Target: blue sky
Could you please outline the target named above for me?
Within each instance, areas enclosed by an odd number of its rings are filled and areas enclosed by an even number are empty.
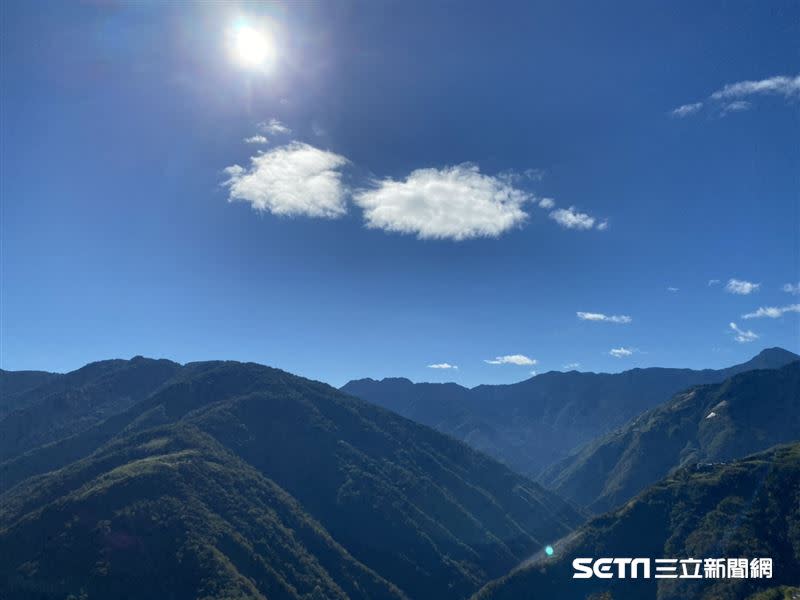
[[[800,174],[800,6],[795,2],[618,2],[611,7],[589,2],[457,3],[154,4],[99,2],[2,3],[2,368],[70,370],[92,360],[140,354],[185,361],[221,358],[258,361],[339,385],[354,377],[402,375],[415,380],[453,380],[467,385],[515,381],[577,363],[580,370],[615,371],[644,366],[718,367],[745,360],[767,346],[799,350]]]

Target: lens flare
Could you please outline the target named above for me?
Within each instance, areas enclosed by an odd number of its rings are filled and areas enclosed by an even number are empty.
[[[554,554],[554,550],[552,546],[551,545],[547,545],[545,549],[545,552],[548,557],[553,555]]]

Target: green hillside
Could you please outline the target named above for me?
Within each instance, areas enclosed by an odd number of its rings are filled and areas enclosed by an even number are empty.
[[[624,502],[677,467],[699,463],[710,463],[734,459],[800,438],[800,360],[779,369],[752,371],[734,376],[721,384],[696,387],[678,395],[668,402],[634,419],[624,427],[589,444],[578,453],[550,468],[541,479],[561,494],[597,512],[602,512]]]
[[[590,522],[568,538],[556,544],[553,559],[538,559],[487,586],[475,596],[476,600],[523,600],[536,598],[630,600],[743,600],[747,598],[782,598],[780,586],[797,586],[800,581],[800,443],[794,443],[727,464],[701,468],[687,468],[654,485],[622,507]],[[573,579],[572,561],[574,557],[724,558],[755,557],[774,558],[773,579]]]

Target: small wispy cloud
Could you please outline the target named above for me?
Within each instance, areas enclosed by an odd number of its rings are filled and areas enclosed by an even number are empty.
[[[268,138],[262,135],[255,135],[250,137],[244,138],[243,142],[250,144],[268,144]]]
[[[616,358],[621,358],[631,356],[636,350],[632,348],[624,347],[617,348],[612,348],[609,352],[610,355]]]
[[[274,135],[288,135],[292,133],[291,129],[278,119],[272,118],[269,121],[265,121],[258,124],[258,128],[262,131]]]
[[[757,334],[750,330],[743,330],[737,326],[736,322],[730,322],[729,326],[732,331],[734,335],[735,340],[740,343],[746,343],[754,341],[759,337]]]
[[[574,370],[578,369],[580,367],[580,363],[578,362],[574,362],[572,363],[568,363],[562,366],[563,370],[568,370],[566,371]]]
[[[800,282],[795,284],[787,283],[782,286],[782,291],[789,293],[793,295],[800,295]]]
[[[717,279],[710,279],[708,282],[708,286],[711,287],[718,285],[721,283],[721,280]]]
[[[668,286],[670,287],[667,287],[667,291],[674,293],[678,292],[680,288],[672,286]]]
[[[748,295],[757,291],[760,287],[760,283],[754,283],[749,281],[730,278],[725,287],[725,291],[732,294],[741,295]]]
[[[670,111],[670,115],[677,118],[683,118],[694,114],[700,111],[703,106],[703,102],[697,102],[682,105]]]
[[[546,172],[544,169],[531,168],[524,170],[523,174],[529,179],[533,181],[540,181],[544,179]]]
[[[752,107],[752,103],[748,101],[742,100],[737,100],[732,102],[731,102],[724,105],[721,110],[722,110],[723,115],[734,112],[743,112],[748,110]]]
[[[538,200],[538,206],[544,209],[552,209],[555,205],[555,201],[551,198],[545,197]]]
[[[742,319],[749,319],[766,317],[771,318],[779,318],[788,313],[800,313],[800,304],[793,304],[781,307],[759,307],[756,311],[742,315]]]
[[[557,209],[549,213],[549,217],[554,220],[563,227],[569,229],[584,230],[588,230],[594,227],[596,220],[595,218],[586,213],[579,212],[572,206],[567,209]]]
[[[446,370],[450,369],[454,370],[458,370],[458,366],[445,362],[441,363],[436,363],[427,365],[427,368],[436,369],[442,369]]]
[[[800,98],[800,75],[796,76],[776,76],[759,80],[748,80],[726,85],[722,88],[712,93],[705,102],[698,102],[685,104],[674,109],[669,113],[672,117],[683,118],[699,113],[704,108],[719,111],[721,117],[731,113],[749,110],[753,106],[752,99],[761,96],[778,96],[790,101]]]
[[[624,324],[632,323],[632,318],[627,315],[608,315],[601,313],[582,312],[580,311],[576,313],[576,314],[579,319],[588,321],[605,322]]]
[[[498,356],[493,359],[487,359],[483,362],[494,365],[511,364],[521,366],[531,366],[537,364],[537,360],[528,357],[522,354],[514,354],[510,355]]]

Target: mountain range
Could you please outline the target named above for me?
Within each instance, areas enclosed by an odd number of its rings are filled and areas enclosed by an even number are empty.
[[[597,512],[603,512],[624,502],[674,469],[691,464],[725,462],[800,438],[800,360],[778,369],[750,371],[736,375],[720,384],[697,386],[680,393],[667,402],[636,417],[623,427],[592,442],[575,454],[549,468],[541,480],[562,495]]]
[[[38,394],[26,389],[5,418],[20,435],[6,442],[6,455],[14,454],[13,441],[22,440],[13,456],[0,465],[3,488],[0,504],[0,574],[5,598],[143,598],[463,598],[583,522],[583,514],[557,496],[462,443],[326,385],[253,363],[219,362],[179,364],[139,358],[128,361],[103,361],[63,376],[43,377]],[[54,440],[30,449],[39,440]]]
[[[719,383],[737,374],[756,369],[776,369],[798,359],[798,355],[780,348],[765,350],[747,362],[719,370],[700,370],[665,368],[635,369],[616,374],[576,372],[547,372],[518,383],[506,385],[482,385],[470,389],[451,383],[416,383],[400,378],[354,380],[344,385],[342,391],[381,406],[461,440],[503,462],[521,473],[535,477],[552,464],[562,460],[586,443],[623,425],[632,418],[692,386]]]

